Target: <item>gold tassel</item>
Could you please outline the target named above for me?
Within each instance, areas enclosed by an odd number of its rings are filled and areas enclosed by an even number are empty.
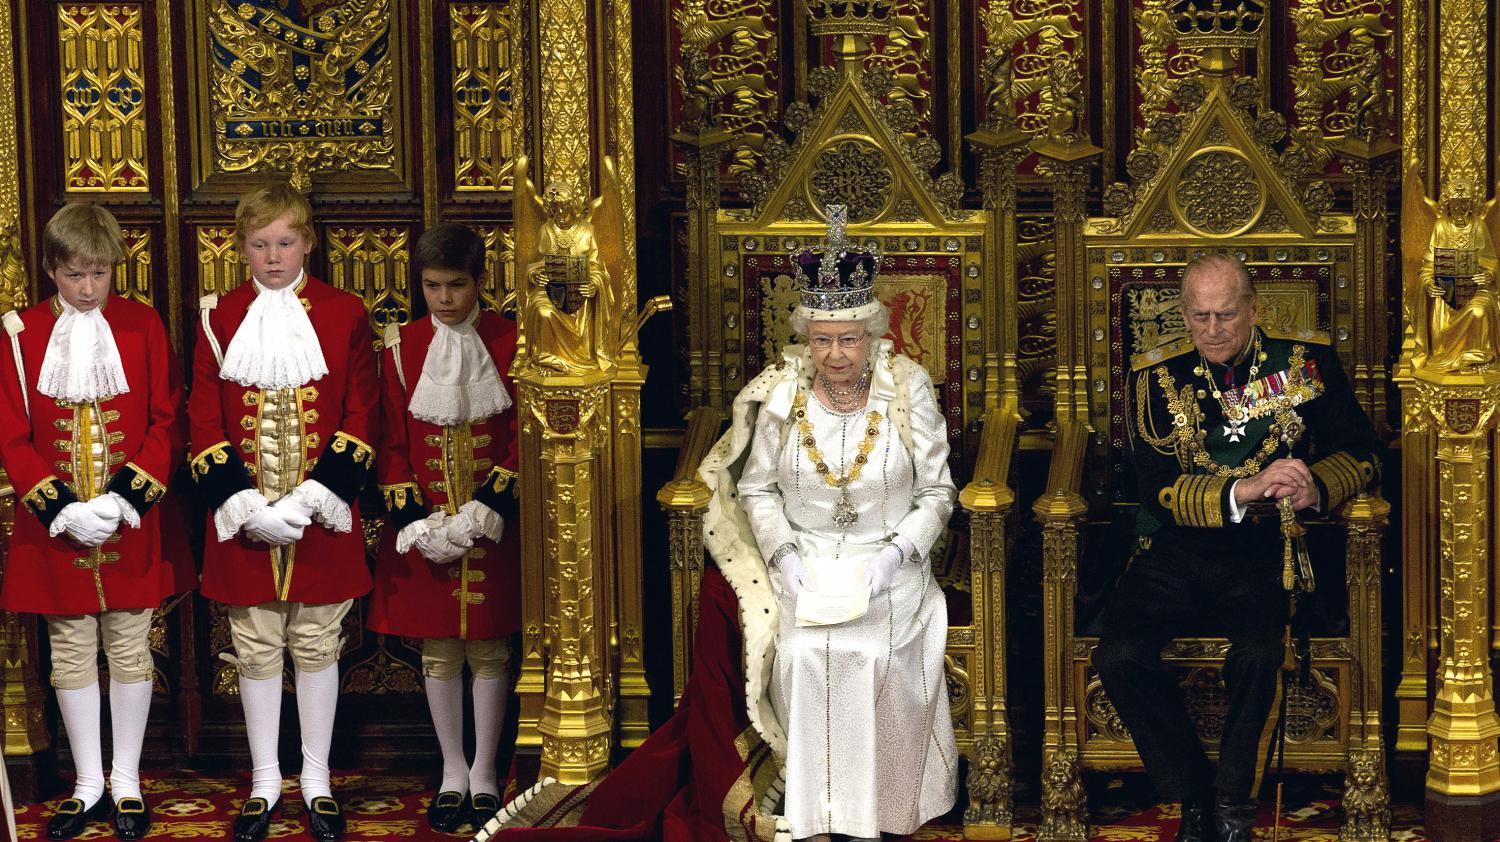
[[[1284,589],[1289,592],[1294,591],[1296,587],[1296,565],[1294,560],[1306,530],[1297,520],[1291,497],[1283,497],[1278,502],[1283,540],[1283,557],[1282,580]],[[1305,554],[1305,549],[1301,551]]]

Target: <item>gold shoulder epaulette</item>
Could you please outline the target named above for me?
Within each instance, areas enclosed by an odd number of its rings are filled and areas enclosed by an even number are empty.
[[[1138,371],[1155,364],[1175,357],[1192,350],[1194,346],[1190,335],[1182,335],[1146,351],[1133,355],[1131,359],[1131,371]]]
[[[1269,327],[1261,326],[1262,331],[1267,337],[1289,341],[1304,342],[1322,345],[1331,345],[1332,341],[1329,332],[1302,328],[1283,330]]]

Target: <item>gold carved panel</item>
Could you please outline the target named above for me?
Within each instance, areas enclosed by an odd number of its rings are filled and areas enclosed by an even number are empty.
[[[496,3],[457,3],[449,6],[452,43],[452,98],[455,189],[460,192],[509,191],[513,164],[515,119],[513,89],[515,68],[518,64],[512,50],[516,31],[516,6],[508,2]]]
[[[1396,0],[1300,0],[1290,12],[1295,32],[1294,63],[1290,71],[1293,84],[1294,146],[1319,165],[1325,165],[1333,158],[1332,142],[1348,137],[1366,138],[1390,132],[1394,101]]]
[[[1087,4],[1074,0],[1039,0],[1017,3],[1006,0],[988,0],[979,5],[977,15],[983,55],[981,67],[985,89],[985,119],[1002,128],[1012,125],[1033,136],[1044,133],[1053,111],[1054,92],[1048,78],[1054,61],[1060,58],[1083,65],[1082,46],[1088,18]]]
[[[946,378],[947,354],[945,339],[945,302],[948,280],[943,274],[882,274],[876,280],[876,294],[890,311],[891,325],[884,338],[890,339],[897,351],[908,356],[928,370],[936,384]],[[793,279],[788,273],[765,277],[761,300],[761,353],[764,360],[777,360],[782,347],[796,340],[790,325],[790,316],[800,300]]]
[[[336,288],[358,295],[364,300],[376,337],[382,335],[385,326],[390,323],[405,324],[410,320],[412,286],[410,276],[409,231],[405,226],[386,226],[358,227],[330,226],[327,231],[328,282]]]
[[[727,166],[732,173],[746,173],[758,167],[774,115],[780,108],[778,93],[781,62],[777,48],[778,3],[768,0],[673,0],[668,33],[675,85],[671,86],[670,103],[675,127],[706,117],[737,138]],[[679,151],[675,152],[679,169],[683,166]]]
[[[289,172],[296,187],[308,190],[312,172],[387,171],[400,177],[401,96],[394,56],[402,55],[403,0],[325,0],[291,3],[280,0],[210,0],[198,12],[197,43],[206,46],[197,59],[197,83],[201,86],[198,148],[200,180],[216,173]]]
[[[144,81],[143,6],[139,3],[58,4],[57,8],[60,88],[65,185],[67,191],[89,193],[146,192],[149,188],[147,158],[146,86]]]
[[[198,274],[199,280],[198,292],[200,296],[210,294],[225,295],[244,281],[246,273],[241,256],[238,251],[233,226],[204,226],[196,228]]]
[[[514,261],[515,244],[513,232],[509,227],[497,226],[483,231],[485,237],[487,282],[481,291],[482,302],[492,310],[502,313],[515,313],[518,308],[515,278],[511,268]]]
[[[894,11],[889,20],[891,27],[889,34],[872,40],[872,54],[864,60],[866,69],[880,67],[890,72],[894,83],[888,98],[889,103],[905,102],[910,104],[918,117],[918,125],[924,134],[933,134],[933,106],[931,94],[933,85],[932,28],[933,12],[931,0],[897,0]]]
[[[125,257],[114,269],[114,286],[117,294],[150,306],[155,305],[152,283],[151,229],[143,227],[122,226],[121,231],[125,247]]]

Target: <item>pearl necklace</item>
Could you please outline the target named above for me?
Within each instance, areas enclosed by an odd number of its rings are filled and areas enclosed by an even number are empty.
[[[863,371],[859,378],[847,389],[840,389],[834,386],[824,373],[819,372],[817,376],[831,406],[836,412],[847,413],[859,408],[863,397],[870,384],[871,370],[870,364],[867,359]]]

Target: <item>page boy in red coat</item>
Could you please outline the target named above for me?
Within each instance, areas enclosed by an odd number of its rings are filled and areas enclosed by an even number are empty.
[[[341,623],[353,602],[371,587],[356,497],[374,467],[378,414],[373,336],[362,300],[306,275],[303,263],[315,244],[309,202],[289,186],[278,182],[245,195],[236,211],[236,239],[252,278],[221,298],[205,295],[197,339],[189,412],[193,477],[212,512],[204,554],[202,593],[227,605],[253,766],[252,789],[233,827],[238,842],[263,839],[280,804],[282,777],[277,754],[284,654],[289,651],[296,669],[296,699],[302,742],[301,792],[315,839],[337,839],[345,832],[345,821],[331,791],[328,760],[339,690],[337,661],[341,645]]]
[[[477,829],[499,810],[496,756],[510,688],[510,636],[519,629],[519,538],[514,525],[516,461],[515,416],[508,373],[515,354],[516,332],[512,321],[478,307],[479,291],[486,278],[484,240],[464,225],[444,224],[427,231],[416,243],[414,261],[429,316],[387,331],[382,370],[383,425],[377,472],[395,538],[388,535],[378,564],[370,612],[370,627],[377,632],[423,639],[422,659],[426,693],[444,761],[440,791],[429,807],[428,820],[434,829],[448,833],[469,820]],[[472,766],[464,759],[462,670],[466,660],[471,670],[476,744]]]
[[[139,762],[152,695],[153,662],[147,641],[153,614],[167,596],[192,588],[196,571],[183,545],[168,553],[158,508],[184,444],[181,373],[160,316],[149,306],[111,294],[113,269],[125,254],[120,228],[108,210],[87,204],[68,204],[51,219],[43,234],[43,265],[58,293],[19,314],[4,315],[10,346],[0,357],[0,457],[30,516],[17,515],[0,594],[0,608],[45,614],[51,647],[52,675],[76,771],[75,789],[48,822],[48,839],[72,839],[114,807],[118,838],[139,839],[147,833],[151,818],[139,782]],[[97,659],[101,641],[109,664],[113,751],[109,798],[104,796]]]

